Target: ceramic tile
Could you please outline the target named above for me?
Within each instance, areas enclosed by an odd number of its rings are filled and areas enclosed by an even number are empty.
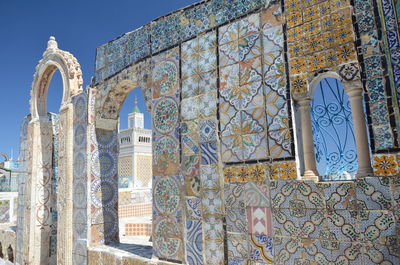
[[[224,186],[224,195],[225,207],[228,209],[244,209],[245,207],[245,188],[246,188],[244,183],[225,183]]]
[[[399,171],[398,162],[395,155],[393,154],[389,154],[387,155],[374,155],[373,158],[372,165],[374,170],[374,174],[378,176],[392,176],[396,175]]]
[[[248,225],[248,231],[250,234],[259,235],[265,235],[272,236],[272,217],[271,208],[263,207],[247,207],[246,209]]]
[[[247,223],[246,212],[244,208],[239,208],[235,209],[229,209],[228,208],[226,217],[227,227],[227,231],[229,232],[242,233],[248,233]]]
[[[187,218],[191,220],[200,220],[202,216],[201,200],[199,198],[192,196],[187,196],[186,199],[186,206]]]
[[[274,258],[273,239],[271,236],[263,235],[250,235],[250,259],[252,262],[261,263],[265,263],[269,264],[274,262]]]
[[[238,233],[229,233],[227,234],[228,244],[228,256],[229,258],[234,257],[243,258],[247,258],[249,254],[249,245],[247,240],[247,236],[246,234]]]

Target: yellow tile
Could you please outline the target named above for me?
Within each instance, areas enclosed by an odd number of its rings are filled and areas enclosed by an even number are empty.
[[[294,93],[302,93],[307,92],[307,81],[304,75],[297,75],[295,76],[290,76],[290,81],[291,91]]]
[[[322,68],[326,67],[325,58],[325,54],[322,52],[318,53],[315,53],[308,57],[308,66],[309,66],[308,70],[311,71],[317,71],[321,69]]]
[[[321,27],[322,31],[328,31],[332,29],[333,27],[333,23],[332,19],[330,15],[325,15],[327,16],[322,16],[321,19]]]
[[[329,1],[324,1],[326,2],[323,2],[319,4],[320,16],[324,16],[327,15],[331,12],[330,5]]]
[[[335,48],[337,56],[338,64],[348,63],[349,62],[356,61],[357,59],[357,53],[355,49],[354,43],[349,43]]]
[[[347,27],[343,27],[343,28],[336,29],[333,31],[334,37],[335,45],[340,45],[345,43],[354,41],[354,36],[351,28]]]
[[[350,1],[348,0],[330,0],[330,6],[331,10],[335,10],[340,9],[344,7],[350,6]]]
[[[302,1],[300,0],[288,0],[284,2],[285,4],[285,10],[290,11],[300,11],[302,7]]]
[[[304,37],[308,37],[313,35],[320,34],[321,32],[321,23],[320,19],[309,22],[303,25],[302,28],[303,35]]]
[[[315,35],[308,38],[307,38],[305,46],[307,47],[307,49],[306,53],[312,53],[320,51],[324,48],[323,44],[323,40],[322,40],[320,35]]]
[[[290,28],[287,30],[287,34],[288,42],[292,42],[300,40],[302,37],[302,27],[293,27],[295,28]]]
[[[326,66],[329,67],[331,67],[337,65],[337,55],[335,51],[336,50],[330,49],[326,51],[325,52]]]
[[[304,58],[297,58],[289,61],[290,71],[290,73],[291,75],[296,74],[300,74],[306,72],[307,69],[306,66]]]
[[[301,11],[294,11],[296,12],[291,12],[287,14],[286,19],[288,28],[291,28],[299,25],[303,23],[302,19],[302,15]]]
[[[300,56],[304,53],[303,48],[304,41],[303,40],[292,43],[290,43],[288,44],[289,56],[290,58],[294,58]]]
[[[341,9],[334,12],[331,15],[332,22],[334,27],[337,28],[344,27],[349,28],[353,28],[352,24],[352,15],[351,8],[344,8],[346,9]]]
[[[319,5],[315,5],[303,10],[303,20],[304,22],[308,22],[317,19],[319,16],[320,18],[320,9]]]
[[[324,32],[321,37],[322,41],[323,41],[323,45],[325,49],[328,48],[330,48],[334,46],[335,44],[334,35],[333,37],[333,32],[329,31],[325,32]]]

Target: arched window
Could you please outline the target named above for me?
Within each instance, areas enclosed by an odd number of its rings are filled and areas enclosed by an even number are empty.
[[[343,86],[340,81],[334,78],[325,78],[320,81],[315,90],[311,104],[311,119],[317,169],[319,174],[323,180],[346,180],[353,179],[358,168],[356,145],[354,131],[351,108],[349,98],[345,91]]]

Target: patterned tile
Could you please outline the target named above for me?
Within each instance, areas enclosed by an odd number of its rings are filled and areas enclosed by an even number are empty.
[[[200,132],[199,143],[214,142],[217,140],[217,120],[215,119],[208,119],[199,122],[199,128]]]
[[[245,184],[243,183],[225,183],[224,186],[224,195],[225,207],[228,209],[240,209],[238,208],[244,209],[245,207],[245,196],[244,198],[245,190]]]
[[[202,216],[201,200],[199,198],[191,196],[187,196],[186,199],[186,206],[187,218],[191,220],[200,220]]]
[[[263,235],[255,235],[251,234],[253,235],[249,235],[250,239],[250,259],[252,262],[261,263],[272,263],[274,262],[274,258],[273,239],[271,236]]]
[[[289,161],[287,162],[273,162],[271,166],[270,167],[270,178],[274,180],[296,179],[297,175],[296,168],[296,162],[294,161]]]
[[[375,143],[375,150],[383,150],[394,147],[394,141],[393,134],[391,128],[389,124],[384,124],[386,125],[376,126],[373,125],[373,132]]]
[[[272,236],[272,217],[271,208],[263,207],[247,207],[246,209],[247,215],[248,227],[248,231],[250,234],[259,235],[265,235]]]
[[[202,166],[200,169],[200,175],[201,185],[203,189],[219,189],[220,185],[220,181],[218,172],[217,171],[217,166],[215,165],[210,165],[208,166]]]
[[[203,223],[203,233],[205,234],[204,238],[207,246],[207,242],[222,242],[224,238],[224,233],[222,220],[213,215],[207,215],[209,216],[205,216]]]
[[[252,206],[269,207],[270,205],[270,194],[268,185],[264,182],[258,182],[250,181],[245,184],[245,195],[244,193],[245,198],[246,206]]]
[[[221,214],[222,212],[222,203],[220,191],[216,190],[202,190],[202,199],[203,213],[206,214]]]
[[[396,237],[395,220],[393,213],[389,211],[364,211],[362,215],[363,218],[360,221],[360,241],[367,241],[379,243],[384,243],[386,240],[386,238],[392,238]]]
[[[207,143],[204,143],[200,145],[201,155],[201,164],[204,165],[212,164],[217,163],[218,160],[217,155],[217,147],[216,142],[211,142]]]
[[[267,172],[264,164],[256,164],[252,165],[236,166],[229,167],[225,167],[224,169],[224,173],[225,183],[232,182],[241,182],[256,181],[260,182],[265,181]]]
[[[205,244],[205,259],[207,260],[207,264],[215,264],[222,265],[224,261],[224,248],[223,243],[218,242],[214,241],[206,241]]]
[[[389,186],[389,181],[387,178],[367,177],[357,181],[356,186],[356,195],[358,203],[362,203],[363,209],[369,209],[376,210],[374,209],[385,210],[384,209],[388,210],[392,207],[390,191]]]
[[[246,234],[238,233],[228,233],[227,236],[228,242],[227,240],[228,246],[228,257],[231,258],[231,257],[246,258],[249,256],[249,245],[247,240],[247,236]]]
[[[229,232],[244,233],[248,233],[247,224],[246,212],[244,208],[238,208],[236,209],[231,209],[227,210],[226,220],[227,224],[227,231]]]
[[[374,171],[374,174],[378,176],[393,176],[397,174],[399,172],[399,168],[397,160],[395,154],[389,154],[387,155],[375,155],[374,154],[372,163]]]

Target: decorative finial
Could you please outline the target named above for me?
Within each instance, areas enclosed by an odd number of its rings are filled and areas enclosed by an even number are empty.
[[[49,39],[48,43],[48,47],[46,48],[51,49],[57,49],[58,47],[58,45],[56,41],[54,36],[51,36]]]
[[[137,96],[135,96],[134,104],[133,113],[141,113],[139,107],[138,108],[138,103]]]

